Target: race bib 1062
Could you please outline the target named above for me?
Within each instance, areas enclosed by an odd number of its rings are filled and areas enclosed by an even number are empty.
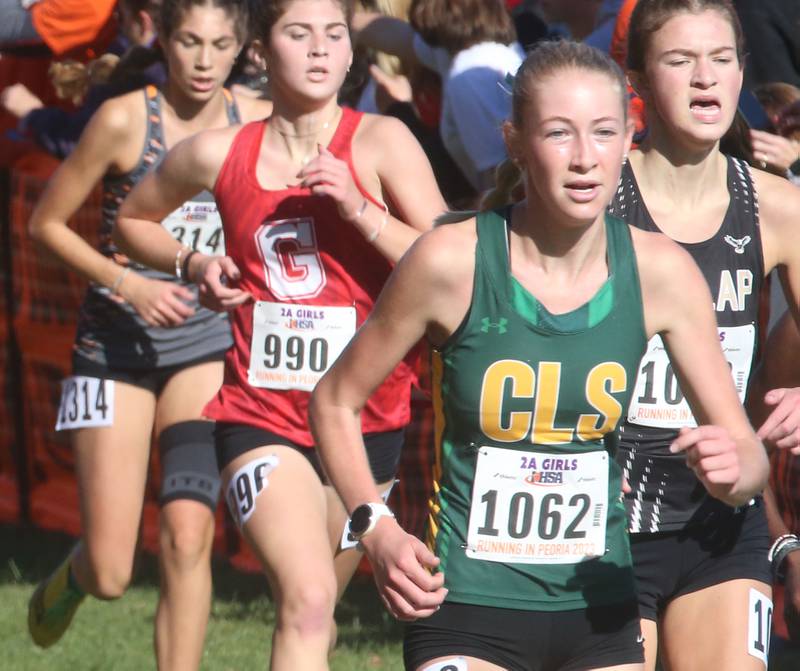
[[[250,365],[248,371],[248,381],[252,386],[272,389],[312,391],[319,380],[346,347],[356,330],[356,311],[354,307],[310,306],[259,301],[254,305]]]
[[[581,454],[557,455],[482,446],[478,454],[468,528],[467,555],[472,558],[499,562],[556,564],[576,563],[604,554],[608,506],[608,490],[609,464],[608,455],[601,451]]]
[[[664,428],[697,427],[697,423],[681,390],[661,337],[657,335],[650,339],[647,350],[641,361],[635,389],[628,409],[628,421],[635,424]],[[731,371],[739,397],[744,402],[752,361],[755,344],[755,328],[752,324],[735,327],[718,327],[720,344]]]

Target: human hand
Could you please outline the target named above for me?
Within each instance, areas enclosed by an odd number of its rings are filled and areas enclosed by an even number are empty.
[[[669,447],[671,453],[684,453],[688,467],[692,469],[710,494],[716,498],[727,502],[741,475],[741,468],[736,444],[724,428],[714,425],[706,425],[693,428],[682,428],[678,436]]]
[[[0,106],[18,119],[27,115],[31,111],[43,107],[43,102],[24,85],[20,83],[16,83],[7,87],[0,92]]]
[[[145,321],[149,326],[167,327],[180,325],[195,312],[193,308],[185,303],[194,299],[194,293],[186,288],[175,283],[147,278],[134,272],[126,273],[117,289],[117,294],[133,306],[136,311]]]
[[[771,447],[790,450],[794,455],[800,455],[800,388],[777,388],[769,391],[764,397],[764,404],[768,406],[774,406],[771,412],[757,432],[757,436]]]
[[[754,157],[761,162],[761,167],[765,169],[768,164],[784,172],[800,157],[800,144],[790,139],[773,133],[751,129],[750,134]]]
[[[346,221],[353,221],[357,219],[364,197],[354,183],[348,164],[344,161],[336,157],[325,147],[319,145],[319,155],[305,165],[298,175],[301,179],[301,186],[309,188],[314,195],[328,195],[336,202],[339,213]]]
[[[448,591],[444,586],[444,574],[429,572],[438,566],[440,560],[417,538],[407,533],[392,518],[382,517],[372,532],[363,538],[361,542],[373,568],[374,576],[382,601],[391,614],[399,620],[409,621],[432,615],[444,600]]]
[[[391,105],[399,102],[404,103],[410,103],[412,100],[412,88],[408,78],[403,75],[392,75],[387,73],[378,66],[373,64],[369,66],[369,71],[376,84],[375,98],[376,106],[381,113],[385,113]]]
[[[219,312],[231,310],[245,303],[252,298],[250,293],[240,289],[229,287],[226,282],[238,280],[241,276],[239,270],[231,258],[226,256],[209,256],[197,253],[191,256],[188,266],[187,279],[198,286],[199,294],[199,301],[204,307]]]

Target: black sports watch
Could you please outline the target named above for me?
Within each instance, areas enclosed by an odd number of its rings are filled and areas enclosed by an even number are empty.
[[[386,516],[394,518],[394,514],[391,511],[388,506],[382,503],[365,503],[354,509],[351,515],[348,527],[348,534],[351,541],[359,541],[373,530],[380,518]]]
[[[796,177],[800,177],[800,155],[788,168],[788,172],[789,172]]]

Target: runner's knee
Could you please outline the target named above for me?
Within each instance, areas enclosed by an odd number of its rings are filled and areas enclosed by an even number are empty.
[[[133,570],[132,559],[124,558],[116,556],[112,553],[94,552],[89,551],[88,556],[89,579],[92,583],[87,586],[92,594],[99,599],[113,600],[123,596],[131,582]]]
[[[331,573],[331,579],[326,581],[320,580],[318,576],[313,580],[304,581],[300,584],[281,586],[281,592],[283,596],[279,609],[279,626],[285,630],[289,629],[303,637],[330,633],[331,621],[333,614],[336,596],[336,584]]]
[[[202,562],[207,562],[213,538],[213,517],[209,519],[207,511],[203,516],[195,515],[191,516],[183,515],[162,516],[162,527],[160,533],[160,548],[162,559],[168,566],[179,571],[192,569]]]

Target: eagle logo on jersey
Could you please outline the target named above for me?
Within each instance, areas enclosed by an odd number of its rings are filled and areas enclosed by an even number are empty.
[[[747,235],[740,239],[735,238],[729,235],[724,236],[724,241],[733,247],[736,254],[744,254],[745,247],[751,240],[751,236]]]

